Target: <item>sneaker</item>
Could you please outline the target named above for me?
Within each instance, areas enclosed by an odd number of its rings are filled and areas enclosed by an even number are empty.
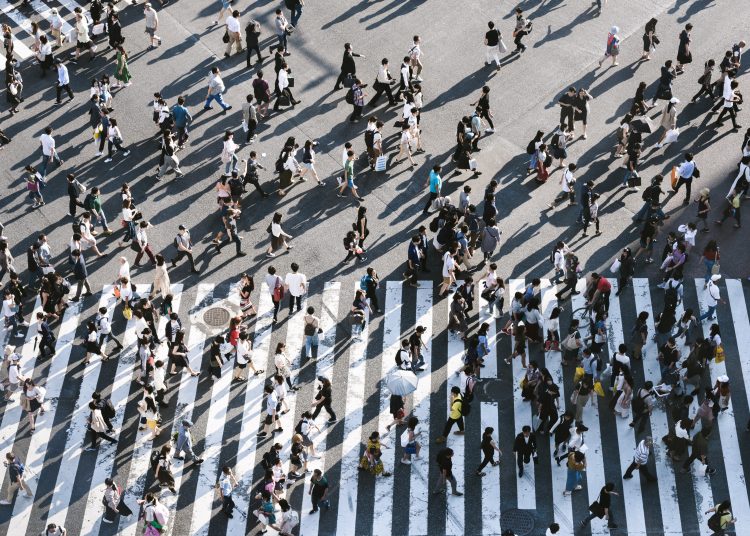
[[[494,133],[495,131],[495,129],[493,128],[487,128],[486,130],[485,128],[485,133]]]
[[[107,163],[111,162],[112,160],[113,159],[109,157],[105,159],[104,162]]]
[[[99,449],[96,447],[90,447],[92,446],[85,448],[84,451],[88,452],[92,451],[96,451]]]
[[[105,518],[103,518],[102,521],[103,523],[107,523],[110,524],[114,522],[111,520],[109,520]]]
[[[127,150],[123,152],[123,156],[128,156],[130,154],[130,150]]]
[[[205,461],[201,458],[199,458],[194,460],[194,464],[199,465],[203,463]]]
[[[456,491],[457,492],[453,492],[452,495],[457,496],[463,496],[463,493]]]
[[[412,464],[411,460],[406,460],[402,459],[401,462],[402,464],[406,465],[410,465]]]
[[[101,151],[97,151],[95,155],[96,156],[102,156],[103,153]]]
[[[0,505],[10,505],[11,503],[10,501],[6,500],[0,500]]]
[[[330,419],[327,421],[329,424],[333,424],[337,422],[339,420],[335,419]]]

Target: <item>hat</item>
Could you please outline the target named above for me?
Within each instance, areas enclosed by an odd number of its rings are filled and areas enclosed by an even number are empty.
[[[520,327],[521,326],[525,326],[524,322],[523,321],[519,321],[517,325]]]
[[[184,420],[182,420],[182,425],[185,427],[189,428],[193,426],[193,423],[190,421],[186,419]]]
[[[720,280],[722,276],[719,274],[713,274],[711,277],[711,281],[715,281],[713,282]]]
[[[687,232],[688,228],[686,224],[682,224],[678,227],[678,231],[681,233],[683,233]]]
[[[186,226],[184,224],[180,224],[178,228],[180,230],[186,230]]]
[[[615,25],[611,27],[610,33],[615,34],[619,33],[619,27]]]
[[[680,102],[680,100],[675,97],[673,97],[670,99],[670,103],[675,104],[681,103]]]
[[[727,375],[722,375],[718,377],[717,380],[720,383],[728,383],[729,381],[729,379]]]
[[[5,356],[8,356],[14,353],[16,348],[15,346],[9,344],[5,346],[4,351]]]

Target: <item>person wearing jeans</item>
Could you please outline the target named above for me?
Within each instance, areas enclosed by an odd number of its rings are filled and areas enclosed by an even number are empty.
[[[211,102],[216,101],[225,112],[233,107],[227,104],[223,101],[222,94],[225,90],[225,87],[218,67],[213,67],[209,76],[208,87],[206,99],[203,109],[206,110],[211,109]]]
[[[278,40],[279,44],[283,49],[284,55],[290,55],[287,51],[287,34],[286,30],[288,25],[287,19],[283,16],[281,9],[276,9],[275,14],[276,14],[275,23],[276,33]]]
[[[720,274],[713,274],[709,282],[707,283],[705,293],[707,311],[699,317],[698,321],[702,323],[706,319],[711,320],[715,320],[715,311],[719,301],[724,302],[720,296],[720,289],[715,283],[722,278]]]
[[[23,476],[24,468],[19,458],[17,458],[13,452],[6,453],[4,464],[8,469],[10,483],[7,492],[7,496],[5,500],[0,500],[0,504],[5,505],[11,505],[15,492],[17,488],[23,489],[27,498],[34,498],[29,487],[25,482]]]
[[[306,308],[306,314],[304,317],[304,323],[305,345],[306,355],[308,359],[312,358],[312,348],[317,348],[319,345],[319,338],[318,334],[320,327],[320,318],[314,315],[315,311],[314,307],[311,306]]]
[[[445,491],[446,487],[446,482],[450,482],[452,494],[458,496],[464,495],[462,493],[457,491],[457,483],[455,477],[452,472],[452,459],[454,452],[451,448],[445,448],[438,453],[437,459],[440,470],[438,482],[432,494],[439,494]]]

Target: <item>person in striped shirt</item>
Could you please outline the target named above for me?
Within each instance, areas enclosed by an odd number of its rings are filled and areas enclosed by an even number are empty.
[[[648,470],[647,464],[653,442],[651,435],[646,437],[646,438],[640,441],[635,450],[633,460],[623,476],[623,479],[629,479],[633,477],[632,473],[637,468],[649,482],[654,482],[658,479]]]

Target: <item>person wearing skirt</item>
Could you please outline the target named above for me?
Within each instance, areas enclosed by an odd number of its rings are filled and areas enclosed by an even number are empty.
[[[155,470],[155,477],[158,481],[160,487],[167,487],[173,494],[177,493],[175,486],[175,480],[172,471],[172,466],[170,453],[171,449],[171,441],[162,447],[158,459],[158,463]]]
[[[169,356],[171,360],[171,366],[170,375],[174,375],[178,374],[178,368],[181,370],[186,367],[192,376],[199,376],[198,372],[192,369],[187,358],[188,349],[184,342],[185,335],[185,331],[181,329],[177,332],[174,343],[172,345],[169,351]]]
[[[131,85],[131,79],[132,77],[129,71],[128,64],[128,56],[122,45],[118,45],[116,49],[117,51],[116,55],[117,67],[114,76],[116,82],[110,86],[112,88],[121,87],[126,87]]]
[[[111,478],[106,478],[105,483],[106,488],[102,503],[106,506],[103,521],[105,523],[113,523],[118,514],[128,518],[133,514],[132,510],[128,507],[122,499],[122,495],[123,491],[121,486],[117,485]]]
[[[24,392],[27,402],[27,414],[31,431],[35,432],[35,418],[38,411],[41,415],[45,413],[42,403],[43,403],[43,391],[41,387],[37,387],[32,379],[28,378],[24,384]]]
[[[251,300],[251,294],[254,289],[254,283],[252,277],[246,273],[242,275],[239,287],[240,306],[244,318],[257,315],[257,311],[254,306]]]
[[[164,258],[160,253],[155,256],[156,262],[152,291],[149,296],[151,300],[157,293],[161,293],[162,297],[170,294],[170,280]]]

